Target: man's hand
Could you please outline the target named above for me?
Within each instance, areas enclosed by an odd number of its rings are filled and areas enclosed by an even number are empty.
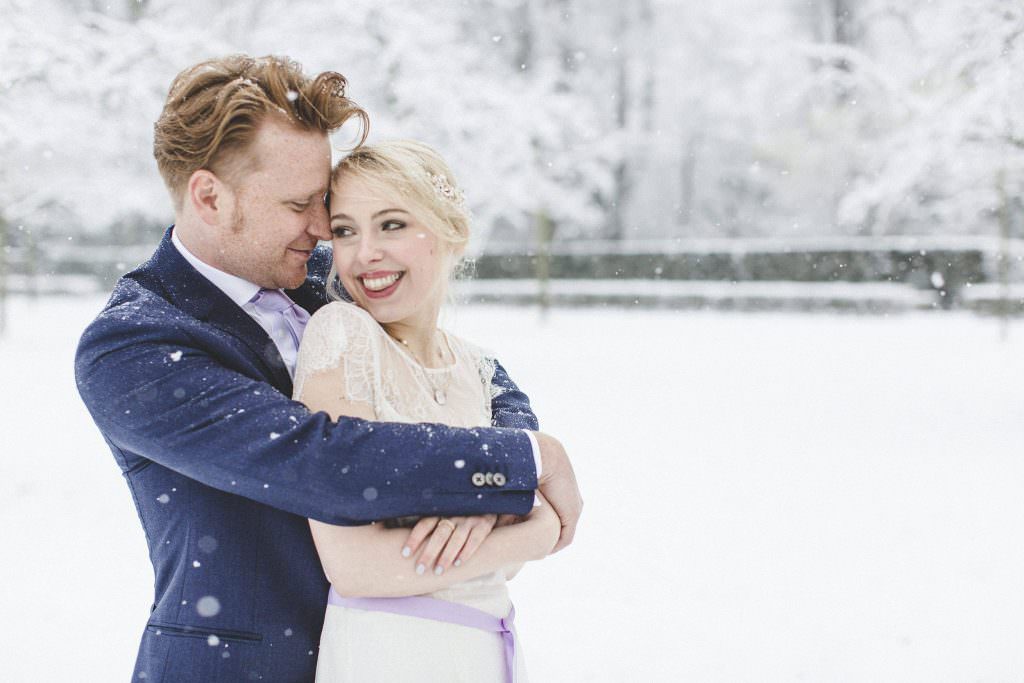
[[[440,518],[435,516],[421,518],[412,529],[402,550],[403,557],[412,557],[422,546],[422,551],[416,561],[416,571],[420,574],[431,571],[439,575],[452,566],[459,566],[470,559],[493,529],[497,520],[497,514],[488,514],[479,516]]]
[[[539,489],[560,519],[561,533],[552,553],[559,551],[569,545],[573,540],[583,504],[572,465],[561,443],[555,438],[540,432],[534,432],[541,452],[542,473],[539,482]]]

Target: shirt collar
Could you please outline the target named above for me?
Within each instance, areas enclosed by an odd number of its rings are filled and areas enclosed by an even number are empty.
[[[210,281],[236,304],[240,307],[250,302],[255,295],[262,289],[257,285],[237,276],[227,273],[205,263],[189,251],[180,240],[176,234],[176,230],[172,230],[171,242],[179,252],[196,270]]]

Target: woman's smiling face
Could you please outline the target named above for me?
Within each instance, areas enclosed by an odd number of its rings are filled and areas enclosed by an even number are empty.
[[[379,323],[397,323],[433,330],[447,281],[446,257],[450,251],[415,214],[413,207],[396,192],[389,192],[356,176],[341,176],[330,189],[330,220],[335,266],[342,283],[357,305],[367,310]]]

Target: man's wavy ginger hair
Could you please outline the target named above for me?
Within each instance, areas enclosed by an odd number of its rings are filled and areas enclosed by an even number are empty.
[[[361,145],[369,128],[367,113],[345,96],[346,78],[339,73],[328,71],[311,78],[304,75],[300,64],[289,58],[272,56],[256,58],[245,55],[232,55],[202,62],[182,71],[173,82],[161,114],[155,125],[154,154],[160,172],[178,209],[181,205],[189,178],[196,170],[207,169],[219,175],[229,175],[239,170],[243,152],[252,144],[258,127],[268,115],[278,115],[303,130],[331,133],[353,117],[360,119],[362,126]]]

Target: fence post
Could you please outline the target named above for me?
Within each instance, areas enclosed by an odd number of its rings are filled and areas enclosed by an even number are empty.
[[[7,233],[8,225],[6,220],[2,213],[0,213],[0,337],[5,333],[7,326],[7,309],[8,287],[7,281],[8,267],[8,238]]]
[[[1010,262],[1010,252],[1009,247],[1011,215],[1009,198],[1007,194],[1005,180],[1006,175],[1005,168],[1001,168],[997,175],[997,189],[1000,203],[998,213],[999,235],[999,245],[997,257],[997,280],[999,284],[999,303],[1000,337],[1004,342],[1009,336],[1010,302],[1009,272]]]
[[[536,220],[537,254],[535,264],[535,272],[538,283],[538,301],[542,315],[546,315],[550,305],[550,294],[549,290],[550,278],[551,245],[553,237],[553,224],[546,210],[542,209],[537,213]]]

